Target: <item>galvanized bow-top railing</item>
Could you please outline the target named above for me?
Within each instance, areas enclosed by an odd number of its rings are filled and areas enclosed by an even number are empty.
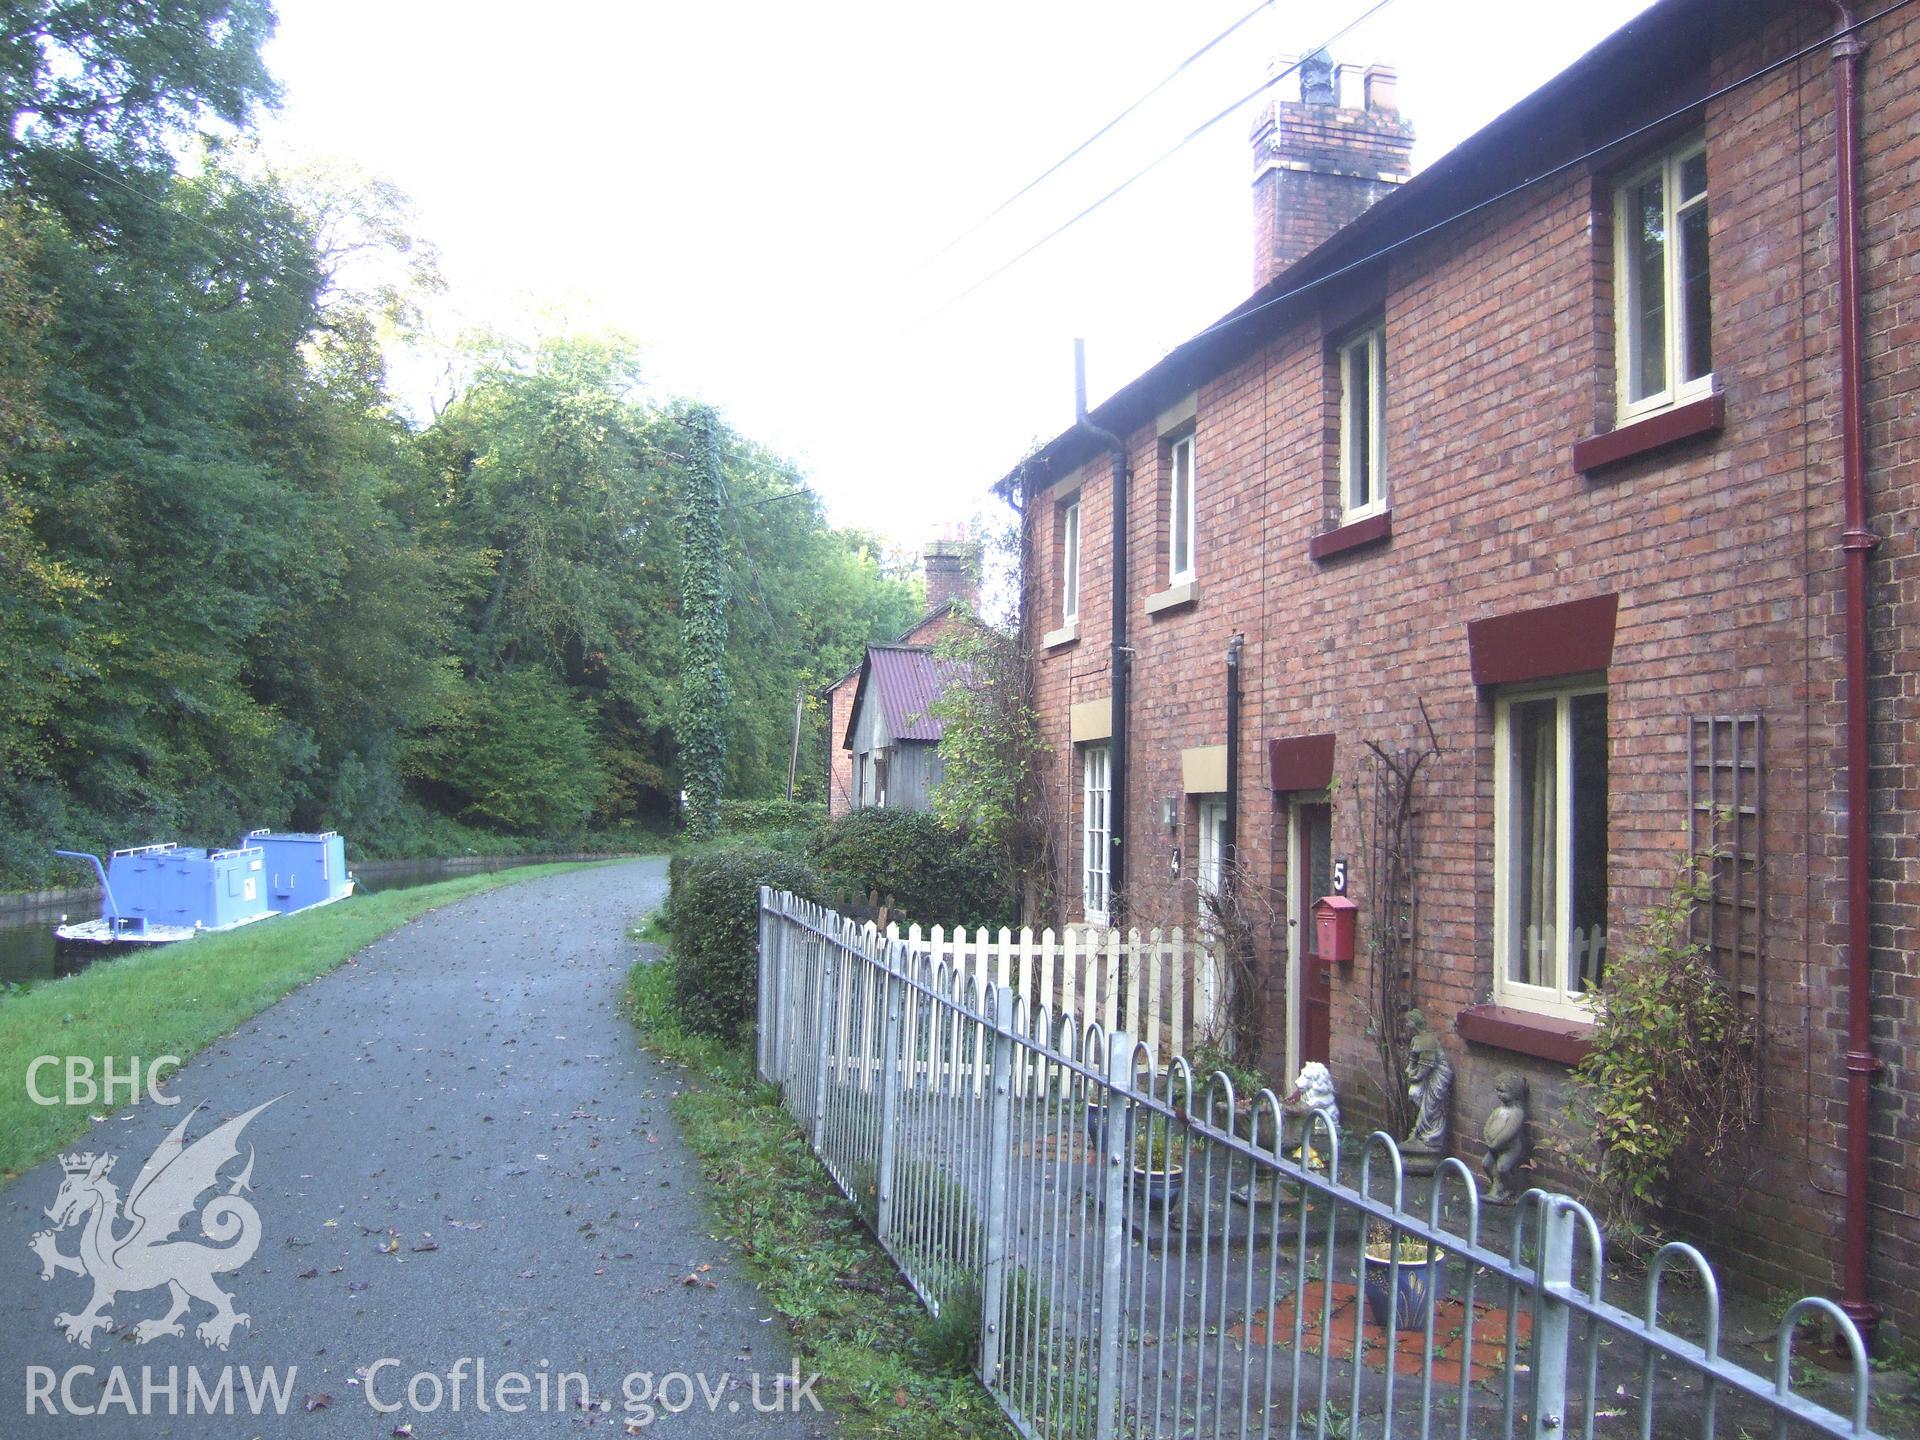
[[[1670,1243],[1650,1263],[1638,1312],[1605,1298],[1603,1238],[1590,1213],[1572,1198],[1535,1189],[1510,1208],[1485,1208],[1471,1172],[1451,1158],[1430,1178],[1408,1178],[1393,1139],[1378,1132],[1347,1157],[1326,1115],[1287,1116],[1270,1092],[1238,1097],[1225,1076],[1200,1077],[1125,1034],[1025,1004],[1012,989],[967,976],[791,895],[762,891],[757,1064],[807,1132],[813,1148],[942,1325],[977,1338],[977,1372],[1018,1429],[1033,1437],[1502,1436],[1869,1435],[1867,1358],[1853,1324],[1827,1300],[1803,1299],[1781,1318],[1771,1377],[1721,1357],[1719,1283],[1698,1250]],[[1804,1318],[1817,1313],[1840,1337],[1852,1369],[1851,1414],[1831,1412],[1795,1392],[1795,1340]]]

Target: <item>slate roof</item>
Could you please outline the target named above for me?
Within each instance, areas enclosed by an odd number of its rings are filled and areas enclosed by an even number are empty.
[[[936,659],[930,646],[868,645],[843,746],[850,749],[863,703],[870,689],[891,734],[898,741],[939,742],[944,731],[941,721],[930,713],[931,705],[955,679],[965,680],[969,669],[962,663]]]

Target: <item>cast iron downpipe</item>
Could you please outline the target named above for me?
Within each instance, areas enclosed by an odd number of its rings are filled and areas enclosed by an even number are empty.
[[[1843,1310],[1858,1324],[1870,1346],[1883,1309],[1868,1296],[1870,1222],[1868,1200],[1871,1083],[1881,1064],[1873,1052],[1871,1025],[1872,955],[1870,944],[1870,846],[1868,561],[1880,538],[1868,526],[1863,402],[1858,327],[1861,302],[1859,268],[1856,85],[1861,43],[1854,32],[1855,16],[1842,0],[1809,0],[1834,20],[1835,163],[1840,326],[1839,356],[1842,405],[1843,554],[1845,597],[1845,739],[1847,774],[1847,901],[1848,1045],[1844,1060],[1848,1079],[1847,1164],[1844,1222]]]
[[[1122,439],[1090,421],[1086,398],[1084,339],[1075,339],[1075,411],[1078,430],[1103,446],[1111,454],[1111,562],[1112,578],[1110,730],[1109,749],[1109,877],[1108,912],[1110,926],[1124,926],[1126,886],[1124,837],[1126,816],[1128,691],[1131,653],[1128,641],[1127,451]]]
[[[1229,642],[1226,655],[1226,756],[1225,836],[1222,847],[1220,885],[1223,896],[1229,895],[1237,874],[1237,854],[1239,799],[1239,760],[1241,717],[1241,665],[1244,640],[1242,634],[1235,634]]]

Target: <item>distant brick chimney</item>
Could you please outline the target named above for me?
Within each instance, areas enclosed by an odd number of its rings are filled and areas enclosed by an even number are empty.
[[[1317,247],[1411,175],[1412,126],[1398,114],[1395,70],[1383,65],[1337,67],[1323,50],[1303,59],[1298,68],[1301,99],[1276,101],[1257,121],[1253,129],[1255,234],[1254,284],[1257,289]],[[1362,108],[1341,105],[1343,81],[1350,91],[1357,78]]]
[[[963,540],[945,539],[930,542],[924,553],[927,609],[930,613],[954,601],[962,602],[970,609],[978,609],[979,589],[980,548],[977,543]]]

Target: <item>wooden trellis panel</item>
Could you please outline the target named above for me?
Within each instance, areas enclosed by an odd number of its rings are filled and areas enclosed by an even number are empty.
[[[1688,757],[1688,798],[1690,849],[1696,856],[1714,847],[1721,853],[1713,866],[1711,900],[1694,914],[1694,939],[1706,945],[1716,964],[1750,1014],[1759,1014],[1764,1002],[1765,896],[1763,785],[1763,724],[1759,714],[1695,717],[1689,720]]]

